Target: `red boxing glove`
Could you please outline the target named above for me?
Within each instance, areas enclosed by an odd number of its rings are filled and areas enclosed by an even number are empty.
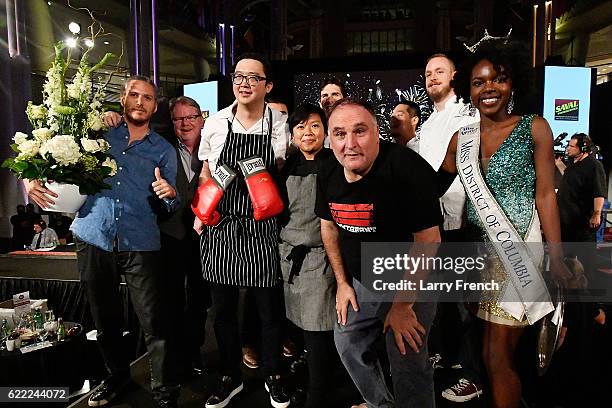
[[[249,194],[254,210],[254,218],[259,221],[273,217],[281,213],[284,209],[284,205],[276,185],[270,174],[267,170],[261,157],[255,156],[238,161],[241,170],[244,175]]]
[[[210,226],[214,226],[220,221],[221,215],[216,209],[218,204],[227,188],[236,176],[236,173],[231,170],[228,166],[224,165],[216,168],[211,178],[199,186],[193,198],[191,205],[193,213],[201,220],[204,225]]]

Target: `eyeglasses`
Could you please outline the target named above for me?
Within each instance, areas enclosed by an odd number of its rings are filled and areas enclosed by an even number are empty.
[[[256,75],[245,75],[232,73],[230,76],[234,85],[241,85],[246,78],[248,85],[252,86],[253,87],[257,86],[261,80],[267,80],[267,78]]]
[[[201,115],[196,114],[194,115],[190,115],[181,117],[177,117],[173,118],[172,119],[173,122],[178,123],[182,121],[191,122],[195,122]]]

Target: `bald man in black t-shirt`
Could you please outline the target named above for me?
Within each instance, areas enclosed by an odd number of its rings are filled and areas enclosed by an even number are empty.
[[[433,170],[425,160],[407,148],[380,140],[375,115],[370,105],[344,98],[333,107],[329,117],[330,143],[337,161],[330,160],[329,165],[321,171],[318,178],[316,213],[321,219],[321,234],[327,255],[337,282],[336,307],[338,322],[334,330],[334,338],[340,357],[366,402],[357,407],[400,407],[411,406],[425,408],[434,407],[433,369],[428,362],[427,337],[435,312],[435,304],[410,302],[396,298],[395,302],[372,301],[372,295],[360,280],[361,242],[396,242],[435,243],[441,241],[438,225],[442,222],[438,201],[436,177]],[[386,333],[387,352],[391,366],[394,395],[387,388],[374,345],[384,329]]]

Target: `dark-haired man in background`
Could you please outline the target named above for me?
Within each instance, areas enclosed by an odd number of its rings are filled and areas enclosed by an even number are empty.
[[[390,127],[391,135],[398,144],[409,147],[414,151],[418,153],[419,143],[419,139],[416,133],[416,130],[420,122],[421,112],[419,105],[411,101],[400,101],[393,109],[390,121]]]
[[[591,154],[592,144],[590,137],[583,133],[577,133],[571,137],[566,149],[566,153],[569,159],[569,164],[560,168],[563,175],[558,192],[558,201],[560,215],[562,242],[596,242],[596,231],[599,227],[601,222],[604,199],[607,195],[606,176],[602,163]]]
[[[320,105],[324,110],[327,116],[329,116],[331,109],[335,102],[346,97],[347,96],[344,83],[339,79],[335,77],[330,77],[322,82],[320,89]]]

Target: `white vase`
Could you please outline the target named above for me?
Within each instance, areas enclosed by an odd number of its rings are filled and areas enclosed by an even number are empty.
[[[51,205],[45,209],[46,211],[59,212],[73,213],[77,212],[84,203],[87,197],[87,196],[79,193],[79,187],[73,184],[68,184],[53,182],[46,182],[46,188],[56,193],[59,197],[51,197],[55,204]]]

